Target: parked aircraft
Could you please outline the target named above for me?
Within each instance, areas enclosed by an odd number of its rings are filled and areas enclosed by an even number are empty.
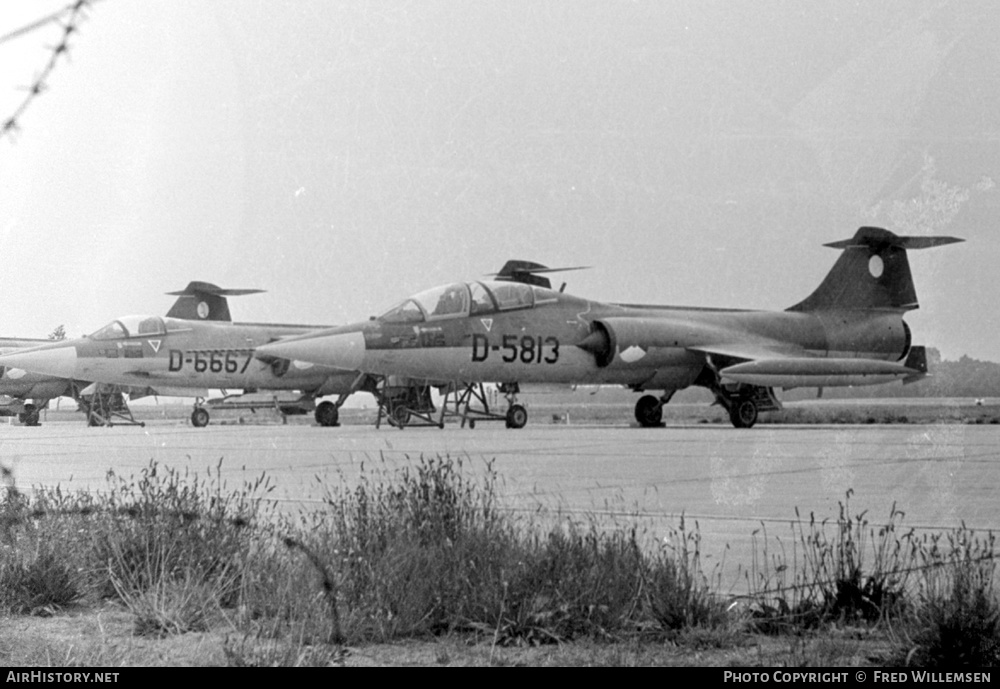
[[[280,357],[380,375],[454,381],[463,418],[499,418],[515,429],[526,425],[527,411],[515,401],[519,383],[621,384],[637,391],[659,391],[639,397],[634,415],[641,426],[661,425],[663,407],[677,390],[695,385],[709,389],[737,427],[753,427],[760,412],[781,408],[773,388],[853,386],[917,380],[926,374],[925,348],[912,345],[911,332],[902,315],[918,306],[906,252],[963,241],[952,237],[901,237],[881,228],[861,227],[851,239],[826,245],[843,251],[828,275],[809,297],[781,312],[602,303],[554,291],[544,274],[553,270],[535,263],[510,261],[493,281],[458,282],[421,292],[374,319],[275,342],[256,348],[257,357]],[[492,414],[475,391],[484,382],[498,382],[508,394],[506,414]]]
[[[26,371],[22,369],[0,366],[0,409],[7,415],[17,415],[20,422],[30,426],[39,425],[40,410],[45,408],[51,399],[63,396],[73,396],[73,383],[69,380]],[[0,338],[0,354],[37,346],[52,342],[46,339]]]
[[[193,426],[207,426],[211,416],[204,403],[210,389],[253,391],[300,391],[299,398],[279,403],[282,413],[301,413],[314,408],[317,422],[327,427],[338,424],[340,406],[352,392],[365,388],[366,375],[277,358],[265,363],[253,357],[256,346],[287,336],[305,333],[317,326],[231,323],[226,296],[255,293],[261,290],[225,290],[206,283],[191,283],[184,291],[171,293],[180,297],[166,316],[129,316],[114,320],[87,337],[52,342],[33,348],[12,351],[0,356],[0,364],[66,379],[91,382],[96,387],[130,393],[132,397],[151,394],[193,397],[198,398],[191,416]],[[91,422],[105,422],[116,409],[89,409]],[[337,402],[325,401],[316,406],[315,399],[334,394],[340,395]],[[243,406],[265,407],[269,404],[258,399]]]
[[[39,425],[40,413],[54,399],[61,397],[75,398],[88,413],[100,414],[103,409],[106,413],[115,406],[122,390],[101,388],[84,381],[48,375],[10,366],[0,366],[0,410],[16,415],[23,424],[31,426]],[[255,293],[261,290],[224,290],[208,283],[192,282],[182,291],[168,293],[179,297],[168,312],[168,316],[198,320],[231,320],[225,297]],[[0,354],[51,344],[52,339],[0,338]],[[133,398],[142,397],[144,390],[137,388],[128,391]]]

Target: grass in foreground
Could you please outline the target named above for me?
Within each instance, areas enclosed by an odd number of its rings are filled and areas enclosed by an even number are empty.
[[[902,528],[902,514],[893,508],[887,525],[871,525],[865,515],[850,515],[849,493],[835,522],[795,519],[792,544],[774,553],[765,537],[747,579],[750,595],[738,601],[721,599],[702,570],[698,534],[681,524],[670,543],[651,541],[638,523],[605,523],[594,517],[580,521],[548,516],[519,518],[503,508],[492,464],[475,468],[453,457],[418,458],[399,470],[365,467],[358,481],[327,486],[324,509],[291,517],[271,511],[266,476],[229,491],[216,470],[203,479],[151,463],[138,477],[108,476],[108,490],[100,494],[70,494],[55,487],[25,496],[9,481],[0,509],[0,607],[7,616],[51,615],[81,605],[117,605],[127,610],[133,639],[168,641],[214,634],[220,651],[203,662],[247,666],[340,664],[345,660],[344,644],[376,644],[408,639],[473,639],[489,648],[489,662],[505,662],[510,648],[541,648],[566,642],[607,644],[621,651],[589,655],[613,664],[630,662],[631,644],[686,648],[694,655],[751,644],[762,635],[789,640],[784,662],[823,664],[858,653],[849,638],[826,646],[800,643],[803,634],[825,634],[834,640],[843,628],[889,640],[878,656],[886,663],[930,666],[991,665],[1000,660],[1000,617],[994,585],[994,539],[963,529],[924,538]],[[50,664],[113,664],[118,652],[104,645],[76,654],[49,653]],[[760,655],[759,663],[774,663],[774,655]]]

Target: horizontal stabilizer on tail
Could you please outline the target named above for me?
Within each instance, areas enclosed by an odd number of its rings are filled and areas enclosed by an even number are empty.
[[[859,247],[892,247],[917,250],[936,247],[965,241],[960,238],[945,236],[898,236],[891,232],[882,228],[866,226],[860,228],[853,238],[825,244],[823,246],[840,249],[845,249]]]
[[[167,317],[189,320],[204,320],[232,322],[226,296],[240,296],[265,292],[259,289],[225,289],[209,283],[192,280],[184,290],[166,293],[170,295],[179,297],[172,307],[167,313]]]

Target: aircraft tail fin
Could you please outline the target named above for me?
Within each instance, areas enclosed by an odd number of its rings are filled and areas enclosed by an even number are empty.
[[[965,241],[956,237],[938,236],[919,237],[913,236],[898,236],[887,230],[875,227],[860,227],[852,239],[829,243],[824,246],[841,249],[843,253],[817,289],[804,300],[787,309],[791,311],[813,311],[837,309],[874,309],[909,310],[919,308],[906,253],[907,249],[925,249]]]
[[[253,289],[224,289],[206,282],[192,281],[184,290],[166,293],[178,298],[166,315],[169,317],[188,320],[232,321],[226,297],[231,296],[239,296],[263,292],[265,290]]]

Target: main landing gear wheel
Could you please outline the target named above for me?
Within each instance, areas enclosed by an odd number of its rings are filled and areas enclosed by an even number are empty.
[[[750,428],[756,423],[758,416],[758,409],[756,403],[751,399],[744,398],[736,400],[729,410],[731,422],[735,428]]]
[[[320,426],[331,427],[339,425],[339,411],[333,403],[329,401],[324,401],[317,406],[315,412],[315,420]]]
[[[528,416],[526,409],[522,405],[514,404],[508,410],[506,416],[506,424],[507,428],[518,429],[522,428],[526,425]]]
[[[39,426],[40,412],[34,404],[26,404],[24,407],[24,412],[19,415],[19,420],[26,426]]]
[[[638,400],[635,407],[635,417],[641,427],[657,427],[662,425],[663,404],[655,397],[651,395],[645,395]]]
[[[208,425],[210,418],[209,412],[201,407],[194,409],[191,416],[191,422],[194,427],[203,427]]]

